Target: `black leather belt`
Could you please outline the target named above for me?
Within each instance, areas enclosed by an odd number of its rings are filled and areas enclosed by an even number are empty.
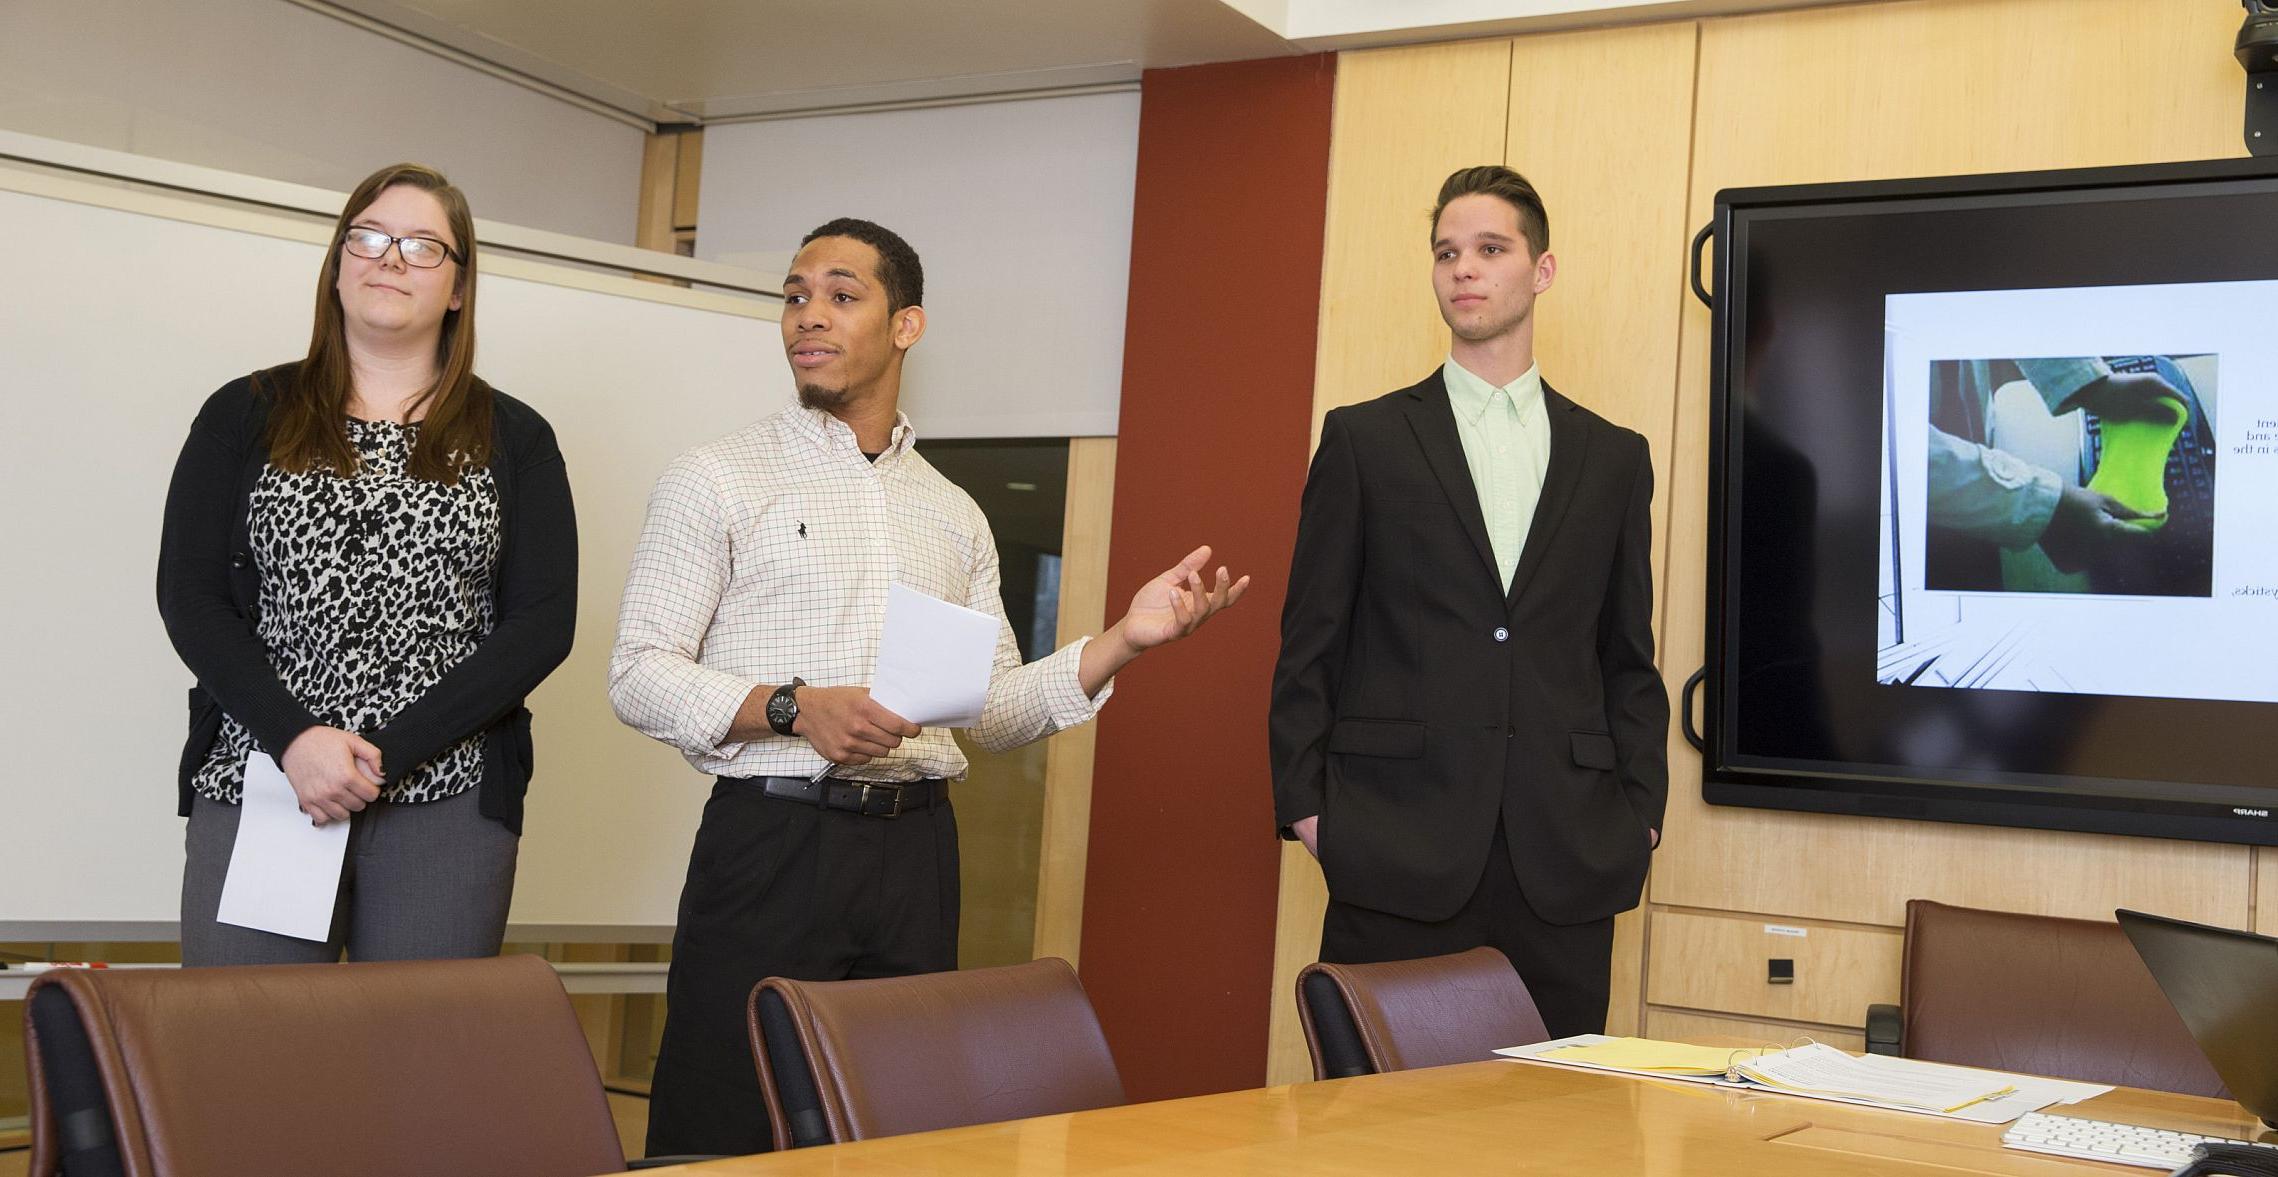
[[[912,810],[927,809],[948,800],[948,782],[939,778],[902,783],[887,783],[828,779],[813,781],[806,778],[772,776],[755,779],[768,797],[811,804],[822,808],[890,819]]]

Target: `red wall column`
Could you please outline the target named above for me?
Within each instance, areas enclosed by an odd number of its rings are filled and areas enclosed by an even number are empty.
[[[1255,578],[1246,599],[1190,640],[1151,653],[1125,673],[1099,724],[1083,922],[1082,975],[1134,1101],[1261,1086],[1264,1076],[1275,925],[1279,847],[1273,828],[1265,720],[1280,612],[1309,450],[1335,56],[1322,55],[1149,71],[1144,76],[1109,574],[1109,617],[1120,615],[1128,593],[1200,542],[1215,546],[1215,562]]]

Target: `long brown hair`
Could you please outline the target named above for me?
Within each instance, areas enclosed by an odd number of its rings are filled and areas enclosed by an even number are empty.
[[[318,281],[310,347],[293,378],[261,381],[274,398],[268,424],[270,462],[289,473],[321,468],[343,477],[355,473],[358,453],[349,442],[344,423],[353,385],[338,286],[345,230],[389,188],[402,185],[428,192],[442,205],[459,256],[457,286],[460,306],[444,315],[438,345],[436,380],[413,404],[427,409],[407,470],[412,477],[454,483],[462,469],[488,464],[491,450],[492,390],[474,374],[477,251],[472,214],[464,194],[435,169],[405,162],[375,171],[354,189],[340,215]]]

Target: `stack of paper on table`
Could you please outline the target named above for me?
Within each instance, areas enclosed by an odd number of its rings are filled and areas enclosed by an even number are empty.
[[[1874,1055],[1854,1056],[1829,1045],[1815,1043],[1739,1061],[1738,1073],[1765,1085],[1798,1094],[1867,1100],[1882,1105],[1949,1113],[2017,1090],[2011,1077],[1990,1072],[1940,1067],[1897,1057]]]
[[[1815,1043],[1788,1049],[1703,1047],[1645,1039],[1615,1039],[1600,1035],[1581,1035],[1543,1043],[1494,1051],[1508,1058],[1817,1098],[1999,1125],[2054,1103],[2072,1103],[2111,1091],[2111,1087],[1942,1065],[1885,1056],[1854,1057],[1834,1047]]]

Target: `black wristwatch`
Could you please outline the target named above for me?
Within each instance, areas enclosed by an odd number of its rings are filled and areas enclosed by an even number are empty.
[[[779,687],[770,695],[765,707],[765,715],[770,728],[779,735],[788,736],[795,734],[793,729],[799,714],[799,707],[794,692],[805,684],[801,678],[793,677],[790,682]]]

